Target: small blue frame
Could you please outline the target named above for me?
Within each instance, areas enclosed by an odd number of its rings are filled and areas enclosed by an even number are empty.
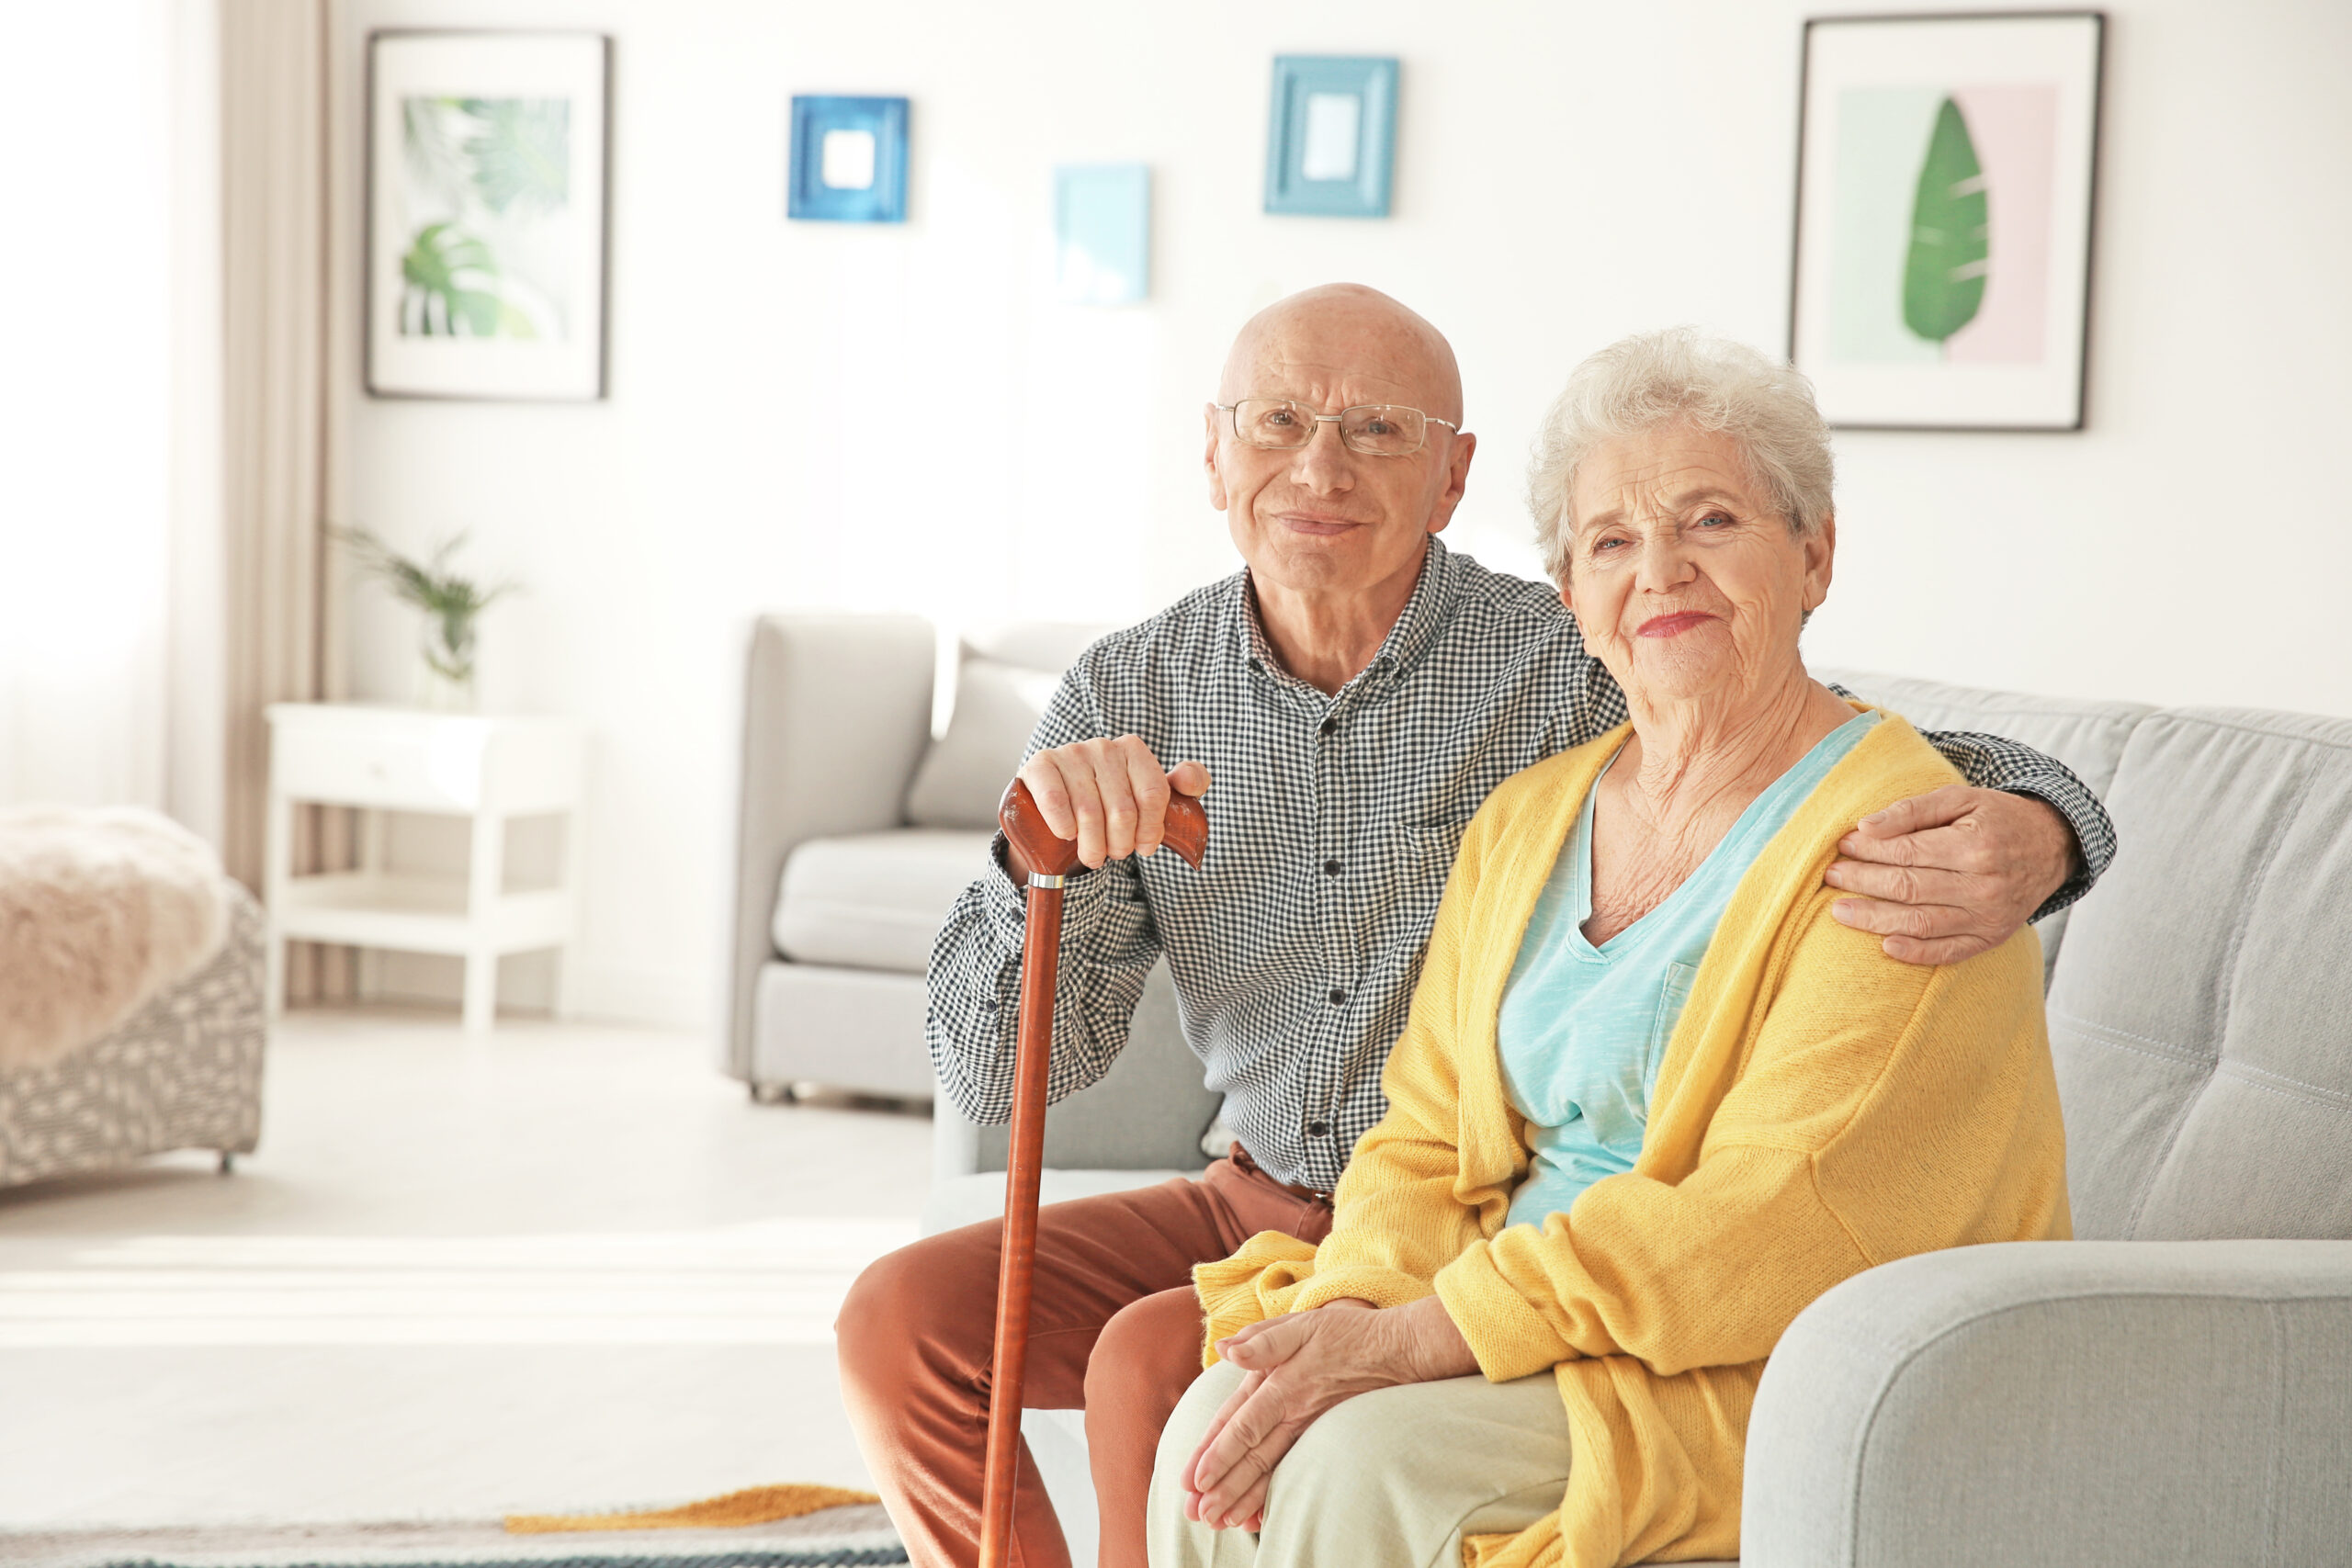
[[[1141,302],[1149,296],[1149,169],[1142,164],[1063,165],[1055,170],[1055,230],[1057,289],[1063,302],[1084,305],[1123,305]]]
[[[797,96],[791,101],[787,216],[794,220],[852,222],[903,223],[906,214],[909,98]],[[865,183],[828,183],[828,136],[836,136],[833,175],[863,172]]]
[[[1264,210],[1269,213],[1384,219],[1389,212],[1399,64],[1396,58],[1279,56],[1274,59]]]

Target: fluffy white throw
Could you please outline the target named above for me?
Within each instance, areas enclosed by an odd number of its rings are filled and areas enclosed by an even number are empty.
[[[196,971],[218,951],[225,936],[229,915],[220,863],[203,840],[161,815],[135,808],[70,809],[38,806],[0,810],[0,1072],[48,1066],[110,1030],[161,990]]]

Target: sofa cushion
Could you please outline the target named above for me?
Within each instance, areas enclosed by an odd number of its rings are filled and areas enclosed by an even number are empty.
[[[1058,682],[1059,674],[973,656],[962,663],[949,728],[929,749],[914,774],[906,803],[907,820],[920,827],[992,829],[1001,795],[1023,761],[1028,741]]]
[[[2049,1020],[2067,1133],[2069,1181],[2077,1236],[2118,1239],[2352,1238],[2352,721],[2241,710],[2168,710],[2150,716],[2134,729],[2108,797],[2120,840],[2115,864],[2078,911],[2049,1000]]]
[[[805,841],[794,850],[785,864],[772,927],[776,948],[785,957],[797,962],[922,974],[951,904],[967,886],[988,870],[991,835],[981,831],[904,829]]]
[[[2030,745],[2066,765],[2104,801],[2131,734],[2153,708],[2142,704],[2043,697],[1862,671],[1823,670],[1813,671],[1820,680],[1835,682],[1904,716],[1918,729],[1970,731],[1996,735]],[[2046,986],[2053,976],[2072,909],[2042,920],[2037,927],[2044,951]]]
[[[1063,672],[1092,644],[1113,628],[1095,624],[1023,621],[967,627],[958,643],[958,667],[950,725],[920,762],[905,804],[907,820],[915,826],[994,829],[998,800],[1025,756],[1030,738]]]

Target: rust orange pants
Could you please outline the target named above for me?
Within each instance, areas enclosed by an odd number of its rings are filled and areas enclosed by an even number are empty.
[[[1227,1258],[1250,1235],[1272,1229],[1319,1243],[1331,1223],[1328,1202],[1276,1182],[1240,1156],[1214,1164],[1203,1177],[1041,1208],[1023,1404],[1037,1408],[1083,1408],[1100,1515],[1100,1568],[1146,1568],[1145,1508],[1159,1435],[1201,1367],[1202,1318],[1189,1280],[1193,1264]],[[864,1456],[916,1568],[965,1568],[977,1562],[1001,1225],[995,1219],[924,1239],[876,1261],[853,1286],[835,1328],[844,1400]],[[1015,1505],[1012,1561],[1022,1568],[1067,1568],[1071,1557],[1034,1462],[1023,1448]]]

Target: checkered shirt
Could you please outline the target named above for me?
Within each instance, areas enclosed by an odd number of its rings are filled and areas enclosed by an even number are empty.
[[[1170,852],[1114,862],[1069,880],[1048,1094],[1055,1100],[1100,1080],[1122,1048],[1149,967],[1166,955],[1186,1032],[1230,1129],[1261,1167],[1283,1181],[1331,1190],[1356,1140],[1385,1112],[1380,1069],[1404,1024],[1443,884],[1467,823],[1491,790],[1514,773],[1605,733],[1627,716],[1623,696],[1549,587],[1487,570],[1432,540],[1418,587],[1370,666],[1330,696],[1284,672],[1263,638],[1245,571],[1190,594],[1159,615],[1094,643],[1065,675],[1031,739],[1030,751],[1134,733],[1166,763],[1197,759],[1211,770],[1208,852],[1199,872]],[[929,1048],[945,1092],[976,1122],[1003,1122],[1011,1114],[1024,900],[1004,871],[1001,839],[995,865],[958,897],[934,946],[930,973]],[[1975,784],[2042,797],[2073,821],[2086,866],[2041,912],[2055,912],[2084,892],[2113,855],[2112,828],[2094,795],[2060,763],[2017,743],[1982,734],[1927,736]]]

